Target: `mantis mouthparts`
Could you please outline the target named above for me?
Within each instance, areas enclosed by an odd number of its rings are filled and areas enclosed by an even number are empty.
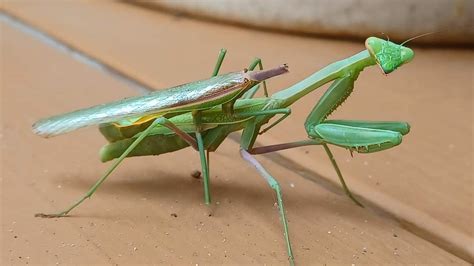
[[[248,78],[251,80],[259,82],[263,81],[272,77],[280,75],[289,72],[288,67],[286,64],[284,64],[274,68],[266,70],[256,71],[250,71],[246,73]]]

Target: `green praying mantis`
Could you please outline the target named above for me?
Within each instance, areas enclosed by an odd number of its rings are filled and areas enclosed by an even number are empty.
[[[289,261],[293,265],[294,259],[280,185],[276,179],[255,159],[254,155],[310,145],[319,145],[323,146],[335,169],[345,192],[357,205],[363,206],[351,193],[328,146],[330,144],[348,149],[352,152],[369,153],[385,150],[401,144],[402,136],[409,132],[409,124],[404,122],[344,120],[330,120],[326,118],[348,98],[360,73],[365,68],[377,64],[386,75],[402,65],[411,61],[414,56],[413,51],[405,46],[374,37],[369,37],[365,43],[366,49],[352,56],[329,65],[290,87],[268,96],[264,79],[287,72],[286,65],[268,70],[242,72],[230,79],[225,75],[217,76],[225,54],[225,50],[221,51],[211,79],[201,82],[213,87],[220,87],[210,94],[200,92],[207,86],[192,84],[181,87],[152,93],[146,96],[132,98],[116,103],[106,104],[42,120],[33,125],[35,133],[45,136],[50,136],[70,131],[80,127],[100,123],[100,131],[109,142],[100,151],[101,161],[116,159],[107,171],[89,190],[82,198],[65,210],[56,214],[36,214],[41,217],[59,217],[64,216],[92,195],[113,171],[126,157],[164,154],[191,146],[199,152],[203,176],[204,202],[209,205],[211,201],[209,182],[209,153],[215,151],[231,132],[243,130],[240,142],[240,153],[243,159],[252,165],[276,193]],[[267,131],[288,117],[291,113],[290,106],[309,93],[329,82],[333,82],[308,116],[304,125],[309,139],[294,142],[258,147],[254,147],[258,135]],[[143,107],[145,99],[154,102],[174,97],[178,98],[175,102],[162,105],[157,109]],[[255,98],[259,81],[263,81],[265,97]],[[255,59],[248,69],[252,70],[258,66],[262,69],[261,59]],[[260,129],[276,115],[282,116],[265,128]],[[143,108],[135,112],[130,112],[129,104]]]

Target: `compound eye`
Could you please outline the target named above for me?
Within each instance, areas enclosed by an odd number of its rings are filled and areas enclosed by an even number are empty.
[[[401,53],[401,59],[403,64],[406,63],[410,62],[413,58],[414,57],[414,53],[413,50],[407,47],[403,47]]]

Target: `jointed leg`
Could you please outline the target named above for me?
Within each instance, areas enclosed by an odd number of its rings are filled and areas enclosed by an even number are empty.
[[[316,140],[309,139],[311,140],[306,140],[293,142],[277,144],[274,145],[262,146],[249,149],[248,153],[255,154],[263,154],[277,151],[289,149],[299,147],[313,145],[321,145],[321,142],[320,142]]]
[[[210,190],[209,181],[209,150],[205,150],[204,145],[203,139],[201,133],[200,122],[201,124],[199,111],[194,111],[193,114],[194,122],[196,126],[196,131],[197,149],[199,153],[201,165],[201,169],[203,176],[204,200],[208,206],[211,202]],[[227,51],[226,49],[221,49],[213,72],[211,77],[218,75],[221,66]]]
[[[201,169],[203,174],[203,178],[204,198],[205,204],[209,205],[211,202],[210,190],[209,183],[209,169],[205,151],[201,134],[198,130],[196,133],[196,137],[198,145],[198,149],[201,163]]]
[[[159,124],[164,126],[168,128],[173,131],[176,135],[180,137],[196,150],[198,149],[198,147],[195,139],[191,136],[177,127],[177,126],[167,119],[163,117],[160,117],[153,122],[154,125]]]
[[[196,126],[196,137],[198,149],[199,154],[201,163],[201,169],[203,174],[203,178],[204,198],[205,204],[209,205],[211,202],[210,190],[209,183],[209,171],[208,162],[204,145],[204,142],[201,133],[201,116],[200,111],[192,111],[194,123]]]
[[[127,156],[144,138],[148,135],[152,128],[159,124],[158,118],[145,130],[139,136],[124,152],[109,168],[103,176],[86,192],[84,196],[75,203],[65,210],[56,214],[45,214],[41,213],[35,214],[35,217],[49,218],[66,216],[70,211],[82,203],[86,199],[91,197],[92,195],[98,188],[106,179]]]
[[[291,109],[289,108],[279,108],[281,109],[276,109],[257,111],[253,112],[241,113],[235,116],[238,117],[242,117],[244,118],[252,116],[271,115],[282,114],[284,115],[264,129],[258,132],[258,134],[262,134],[266,132],[281,122],[288,117],[291,113]]]
[[[356,204],[361,207],[363,207],[365,206],[361,203],[354,197],[346,184],[341,172],[333,155],[326,143],[322,144],[334,168],[337,174],[341,184],[347,196]]]
[[[410,126],[407,122],[401,121],[378,121],[356,120],[325,120],[322,124],[330,124],[350,126],[352,127],[364,129],[373,129],[393,131],[398,132],[403,135],[409,134],[410,130]]]
[[[254,154],[261,154],[299,147],[307,146],[312,145],[323,145],[324,148],[336,172],[346,195],[356,204],[361,207],[364,207],[353,195],[346,184],[341,172],[334,157],[326,143],[320,141],[315,139],[311,139],[307,140],[293,142],[278,144],[275,145],[263,146],[258,147],[249,149],[249,153]]]
[[[223,61],[227,51],[226,49],[222,48],[219,53],[217,61],[215,67],[211,76],[212,77],[217,76]]]
[[[275,192],[277,197],[277,202],[279,209],[280,216],[283,227],[286,244],[287,247],[288,257],[291,265],[294,265],[294,259],[289,237],[288,228],[288,224],[284,208],[281,189],[279,184],[277,180],[269,174],[263,166],[249,153],[246,150],[242,149],[240,151],[242,157],[249,163],[256,168],[257,172],[265,179],[270,186]]]
[[[288,112],[286,113],[281,117],[267,127],[260,131],[259,132],[258,134],[262,134],[268,131],[275,126],[281,122],[288,117],[291,113],[291,109],[288,109]]]
[[[373,126],[372,128],[368,127],[361,127],[346,125],[343,123],[339,124],[331,123],[323,123],[308,127],[312,130],[307,135],[322,139],[326,143],[335,145],[349,149],[351,152],[356,151],[359,153],[370,153],[382,151],[397,146],[402,142],[403,134],[408,132],[408,127],[403,128],[399,127],[397,128],[395,123],[389,127],[400,131],[375,128],[379,123],[378,122],[371,124],[366,121],[366,126]]]
[[[209,174],[210,164],[210,152],[207,148],[206,150],[206,156],[207,166],[208,172]]]
[[[199,112],[193,112],[194,121],[196,125],[196,136],[197,144],[196,148],[199,153],[201,165],[201,169],[203,176],[204,198],[205,204],[209,205],[211,201],[209,182],[209,151],[204,149],[204,144],[203,139],[201,133]],[[217,61],[215,67],[211,76],[213,77],[217,75],[223,62],[224,58],[226,54],[227,50],[223,48],[220,50]]]
[[[254,70],[258,64],[259,70],[263,70],[263,64],[261,59],[259,58],[255,58],[249,66],[249,70]],[[266,97],[268,97],[268,93],[266,83],[266,81],[263,81],[264,95]],[[254,96],[252,95],[250,98],[251,98]]]
[[[256,93],[260,87],[260,85],[256,85],[248,91],[241,97],[244,99],[248,99],[253,98],[253,97]],[[263,66],[262,62],[260,58],[255,58],[251,63],[249,66],[248,70],[254,70],[257,65],[259,66],[259,70],[263,70]],[[261,82],[263,83],[264,93],[265,97],[268,97],[268,93],[266,83],[266,81]]]

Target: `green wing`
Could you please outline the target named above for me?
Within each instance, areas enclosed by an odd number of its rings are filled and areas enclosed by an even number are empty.
[[[33,125],[33,132],[41,136],[49,137],[69,132],[83,127],[105,123],[109,123],[128,118],[134,118],[150,114],[158,114],[170,112],[197,109],[202,109],[216,105],[230,100],[238,94],[243,85],[246,85],[248,82],[242,72],[233,72],[208,79],[194,82],[159,91],[153,92],[146,95],[128,98],[110,103],[103,104],[55,116],[40,120]]]

